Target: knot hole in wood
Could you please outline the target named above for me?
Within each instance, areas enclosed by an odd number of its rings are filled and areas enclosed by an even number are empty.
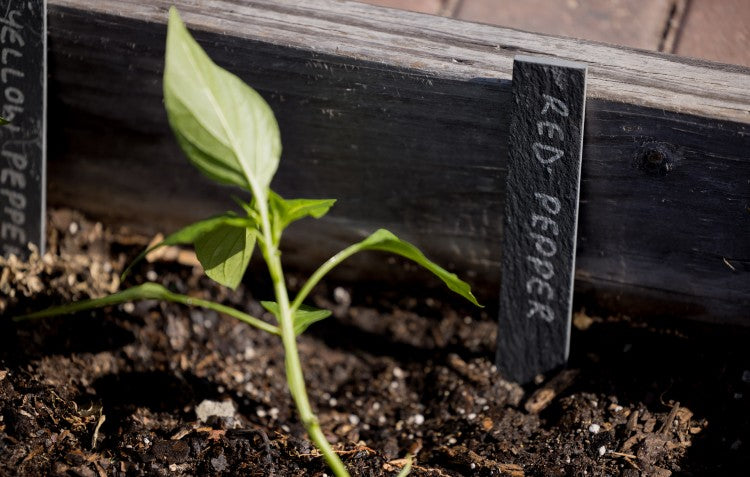
[[[638,169],[649,175],[656,176],[664,176],[668,173],[674,171],[679,160],[679,155],[671,144],[659,142],[647,142],[636,152],[635,164]]]

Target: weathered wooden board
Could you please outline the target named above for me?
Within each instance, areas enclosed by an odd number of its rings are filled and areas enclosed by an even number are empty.
[[[240,75],[267,98],[280,120],[285,153],[274,187],[287,196],[334,197],[340,199],[328,218],[291,231],[284,260],[307,268],[353,240],[382,225],[423,247],[427,254],[477,283],[486,300],[496,300],[498,285],[506,158],[512,57],[518,53],[552,55],[589,64],[577,261],[576,288],[590,301],[624,312],[671,314],[749,324],[750,301],[750,70],[744,69],[384,9],[355,3],[318,0],[278,2],[127,0],[50,0],[51,92],[52,118],[49,198],[52,204],[75,206],[100,218],[150,224],[151,229],[169,229],[233,205],[223,190],[208,183],[182,158],[167,126],[160,97],[167,7],[174,2],[199,40],[219,63]],[[381,259],[367,262],[371,276],[387,267]]]
[[[45,201],[46,77],[46,12],[44,0],[8,0],[0,3],[0,116],[11,122],[0,128],[0,256],[14,255],[24,257],[28,255],[27,243],[33,243],[43,251],[45,231]]]

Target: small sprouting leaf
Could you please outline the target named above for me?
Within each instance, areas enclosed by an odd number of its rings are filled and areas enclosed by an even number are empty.
[[[288,200],[283,198],[274,192],[269,190],[269,204],[274,220],[274,229],[278,235],[291,223],[306,217],[320,218],[326,214],[336,201],[335,199],[292,199]]]
[[[399,473],[396,477],[407,477],[410,473],[412,468],[413,462],[413,457],[411,454],[407,454],[404,460],[406,461],[405,465],[404,465]]]
[[[293,319],[295,334],[298,336],[304,332],[309,326],[330,316],[332,313],[328,310],[320,309],[304,305],[301,305],[298,309],[294,311]],[[271,301],[260,301],[261,305],[268,311],[278,318],[280,313],[280,311],[278,303]]]
[[[328,211],[335,203],[336,199],[285,199],[271,190],[269,196],[271,209],[277,214],[281,223],[284,227],[297,220],[307,217],[320,218],[325,215]]]
[[[256,231],[250,228],[226,224],[221,224],[201,234],[194,242],[196,254],[207,275],[220,284],[235,289],[239,284],[248,266],[256,240]]]
[[[6,119],[2,117],[0,117],[0,126],[3,125],[8,124],[11,122]]]
[[[278,166],[281,152],[280,132],[272,110],[259,94],[236,76],[216,65],[192,37],[181,20],[176,9],[171,7],[167,36],[166,59],[164,78],[164,96],[168,119],[180,145],[192,163],[207,176],[221,183],[236,185],[252,191],[258,200],[266,200],[266,192]]]
[[[462,296],[477,306],[481,306],[477,301],[471,291],[470,285],[460,279],[453,273],[449,272],[425,257],[423,253],[416,247],[410,243],[402,240],[389,231],[384,229],[380,229],[364,240],[353,246],[357,251],[366,250],[376,250],[390,252],[402,256],[415,262],[430,271],[439,278],[453,291]]]
[[[141,252],[130,264],[122,274],[121,279],[128,275],[134,266],[144,258],[151,252],[163,246],[178,245],[191,245],[203,234],[214,229],[220,225],[229,225],[237,227],[256,227],[251,219],[239,216],[232,212],[227,212],[189,225],[171,234],[159,243]]]

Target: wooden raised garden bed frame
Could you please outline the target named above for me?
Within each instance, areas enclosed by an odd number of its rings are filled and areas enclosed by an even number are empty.
[[[589,301],[625,313],[669,314],[748,325],[750,305],[750,69],[718,64],[339,1],[141,0],[49,0],[50,121],[49,204],[75,207],[98,218],[128,223],[146,230],[170,229],[232,206],[225,195],[186,164],[168,128],[162,104],[161,81],[168,6],[174,3],[210,56],[260,91],[273,107],[280,123],[285,154],[274,187],[285,196],[340,198],[330,216],[290,235],[284,260],[306,268],[381,225],[389,228],[476,284],[485,300],[497,299],[512,59],[517,53],[553,56],[589,64],[576,280],[576,291]],[[372,259],[367,266],[372,276],[388,265]]]

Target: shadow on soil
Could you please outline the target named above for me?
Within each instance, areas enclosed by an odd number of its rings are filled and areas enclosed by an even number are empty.
[[[696,426],[705,418],[708,426],[695,436],[685,461],[713,462],[713,471],[724,470],[728,472],[750,465],[750,442],[750,354],[746,345],[750,340],[750,329],[686,322],[682,320],[650,320],[648,324],[622,319],[596,323],[584,331],[573,330],[570,366],[581,370],[581,374],[565,395],[584,392],[618,396],[622,405],[643,402],[651,411],[666,412],[676,403],[693,411]],[[554,423],[561,412],[559,399],[542,416]]]
[[[95,353],[119,348],[135,340],[133,333],[124,327],[119,321],[105,318],[107,316],[113,316],[102,311],[82,313],[74,315],[17,323],[11,322],[10,317],[14,316],[13,310],[9,310],[7,319],[0,320],[0,358],[18,365],[43,356],[58,355],[68,356],[77,353]]]

